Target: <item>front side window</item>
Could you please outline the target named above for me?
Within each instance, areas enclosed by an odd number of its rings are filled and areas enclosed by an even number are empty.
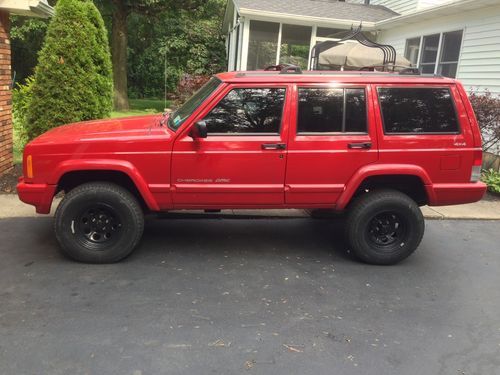
[[[204,119],[207,125],[208,134],[220,133],[225,134],[251,133],[266,134],[278,134],[280,130],[286,88],[237,88],[230,91],[211,111]]]
[[[314,133],[359,132],[367,132],[366,115],[366,109],[365,92],[364,88],[299,88],[299,98],[297,132],[300,133]]]
[[[385,132],[387,134],[443,133],[456,133],[459,129],[452,97],[449,88],[379,88],[378,93],[381,106]]]
[[[176,131],[195,110],[217,89],[221,83],[220,79],[213,77],[201,88],[189,99],[179,108],[170,115],[168,121],[168,126],[171,130]]]

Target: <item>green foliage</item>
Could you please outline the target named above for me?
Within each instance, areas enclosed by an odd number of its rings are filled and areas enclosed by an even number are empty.
[[[500,146],[500,98],[487,91],[480,93],[476,91],[473,91],[469,93],[469,98],[474,110],[483,138],[483,150],[485,151],[498,149]]]
[[[53,127],[72,122],[99,118],[108,117],[112,108],[112,69],[107,34],[102,17],[93,3],[89,0],[58,0],[56,7],[56,14],[49,24],[45,41],[39,57],[39,62],[36,68],[34,81],[31,88],[33,98],[29,101],[26,119],[28,137],[31,139]]]
[[[154,16],[134,14],[129,17],[129,50],[128,65],[129,95],[134,98],[141,97],[163,97],[166,76],[166,92],[174,93],[180,79],[186,74],[195,75],[210,75],[225,69],[225,48],[223,38],[221,34],[221,25],[226,1],[220,0],[209,0],[196,10],[168,9]]]
[[[490,169],[488,170],[484,170],[482,174],[481,180],[488,185],[488,190],[494,193],[500,194],[500,172]]]
[[[18,84],[12,93],[13,97],[13,118],[14,140],[14,148],[22,150],[28,141],[28,132],[26,126],[27,122],[26,117],[28,111],[28,107],[32,97],[32,89],[34,80],[33,77],[28,77],[23,84]]]

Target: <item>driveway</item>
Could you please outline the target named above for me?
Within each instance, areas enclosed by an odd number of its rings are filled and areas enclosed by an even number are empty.
[[[13,218],[0,220],[0,374],[132,374],[351,374],[499,374],[500,365],[500,221],[428,221],[426,235],[417,253],[400,265],[389,267],[368,266],[352,260],[340,238],[340,224],[334,221],[306,219],[189,219],[148,220],[143,241],[139,249],[124,262],[112,265],[85,265],[69,261],[58,254],[50,218]]]

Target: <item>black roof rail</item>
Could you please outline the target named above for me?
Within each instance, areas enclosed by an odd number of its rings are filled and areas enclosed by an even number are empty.
[[[402,75],[421,75],[421,72],[419,68],[413,67],[408,67],[399,71],[399,74]]]
[[[268,66],[263,70],[268,71],[277,71],[281,74],[302,74],[302,71],[300,67],[296,65],[290,64],[288,64],[284,63],[286,64],[272,65]]]

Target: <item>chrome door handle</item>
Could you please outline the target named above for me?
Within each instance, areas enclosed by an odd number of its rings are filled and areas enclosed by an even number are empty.
[[[282,150],[286,149],[286,144],[282,143],[270,143],[268,144],[263,144],[261,145],[262,149],[267,150]]]
[[[361,143],[349,143],[348,146],[349,149],[368,149],[372,147],[372,143],[370,142],[365,142]]]

